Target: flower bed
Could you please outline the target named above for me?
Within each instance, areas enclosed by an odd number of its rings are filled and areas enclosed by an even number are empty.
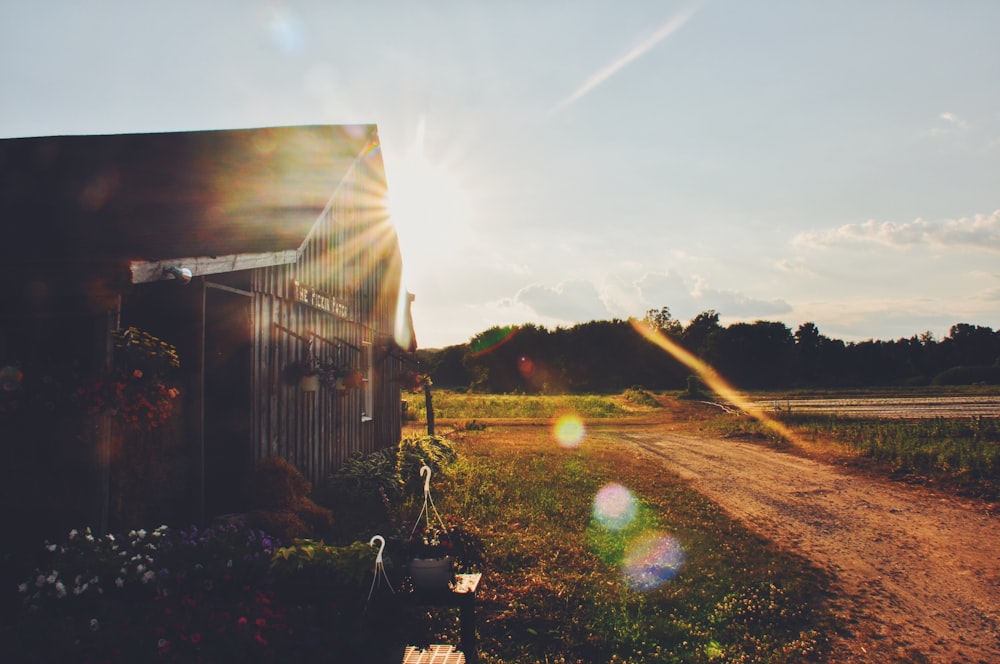
[[[130,662],[137,661],[217,662],[222,661],[269,662],[329,652],[330,647],[371,647],[363,639],[373,636],[373,625],[360,624],[375,551],[360,544],[340,548],[301,540],[286,548],[266,533],[242,525],[230,524],[203,528],[134,530],[123,536],[96,536],[88,529],[70,532],[66,542],[45,544],[38,568],[18,586],[24,609],[5,634],[4,652],[18,661]]]

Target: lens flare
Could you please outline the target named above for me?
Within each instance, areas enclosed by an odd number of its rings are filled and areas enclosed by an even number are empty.
[[[519,329],[517,326],[506,326],[502,327],[494,327],[482,333],[470,341],[470,353],[475,357],[489,352],[508,342]]]
[[[518,361],[518,369],[525,378],[529,379],[535,374],[535,365],[532,359],[526,356],[521,356]]]
[[[625,487],[616,483],[611,483],[601,488],[595,498],[593,508],[593,518],[603,527],[612,531],[619,531],[631,524],[635,519],[638,509],[638,503],[633,494]]]
[[[0,369],[0,390],[10,392],[21,390],[21,385],[23,378],[23,374],[17,367],[11,366],[5,366]]]
[[[622,565],[622,573],[628,586],[634,590],[645,591],[653,589],[675,577],[684,561],[684,551],[679,542],[671,536],[664,533],[652,532],[639,537],[628,546]]]
[[[578,446],[582,440],[585,433],[585,427],[583,422],[576,414],[565,414],[557,418],[554,427],[554,435],[557,442],[561,447],[568,448],[573,448]]]
[[[634,319],[630,319],[633,328],[645,338],[665,351],[697,374],[702,381],[718,395],[757,420],[780,436],[791,442],[799,442],[798,436],[782,423],[769,416],[765,411],[747,399],[727,382],[714,368],[689,352],[661,332],[654,329],[644,322]]]

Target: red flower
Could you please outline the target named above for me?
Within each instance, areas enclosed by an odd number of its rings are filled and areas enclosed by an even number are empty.
[[[258,632],[256,633],[255,634],[255,639],[259,644],[263,646],[267,646],[268,645],[268,641]]]

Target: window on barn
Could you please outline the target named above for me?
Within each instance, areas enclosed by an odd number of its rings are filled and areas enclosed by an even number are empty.
[[[362,421],[369,421],[373,419],[373,382],[372,375],[373,353],[373,345],[369,342],[362,342],[361,365],[361,369],[363,381],[362,390]]]

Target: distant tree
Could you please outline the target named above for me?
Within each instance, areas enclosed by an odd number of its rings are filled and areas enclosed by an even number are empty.
[[[794,340],[791,330],[781,323],[757,321],[752,324],[736,323],[730,326],[718,337],[713,349],[715,368],[733,383],[744,388],[770,388],[788,385]]]
[[[994,364],[1000,354],[1000,332],[995,332],[989,327],[960,323],[953,325],[950,329],[949,335],[943,342],[947,352],[950,366],[969,366]]]
[[[682,332],[680,337],[682,345],[689,351],[704,358],[714,337],[721,333],[723,328],[719,325],[719,314],[714,310],[709,309],[699,314],[689,322]]]
[[[652,328],[665,334],[674,337],[678,337],[681,333],[683,329],[681,323],[672,317],[669,307],[663,305],[659,310],[651,309],[647,311],[643,321]]]

